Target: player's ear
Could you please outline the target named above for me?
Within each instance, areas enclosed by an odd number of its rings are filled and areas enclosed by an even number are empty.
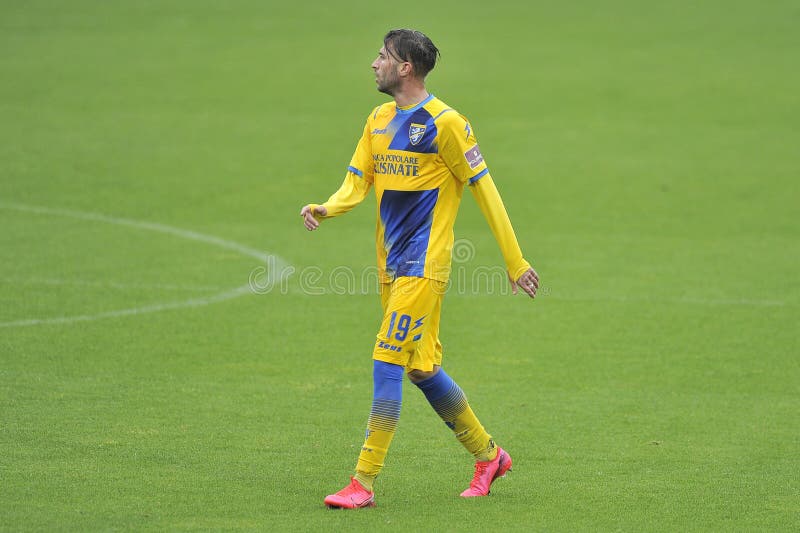
[[[402,76],[413,76],[413,65],[409,62],[404,62],[400,64],[399,74]]]

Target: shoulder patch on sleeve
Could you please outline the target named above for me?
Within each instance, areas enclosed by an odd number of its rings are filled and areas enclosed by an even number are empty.
[[[465,158],[469,165],[473,170],[479,166],[484,160],[479,148],[478,144],[476,144],[467,150],[464,154]]]

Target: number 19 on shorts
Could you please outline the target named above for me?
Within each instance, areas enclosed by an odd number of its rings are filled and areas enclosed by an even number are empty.
[[[407,337],[410,331],[421,327],[423,322],[424,318],[415,321],[412,329],[412,317],[406,314],[398,315],[396,311],[391,314],[389,326],[386,335],[387,339],[392,339],[392,335],[394,335],[394,339],[400,342],[404,341]],[[414,336],[413,340],[416,341],[420,339],[422,334],[419,334]]]

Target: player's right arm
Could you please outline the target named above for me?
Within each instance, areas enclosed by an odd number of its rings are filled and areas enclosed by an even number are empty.
[[[321,220],[325,218],[331,218],[348,212],[361,202],[366,197],[372,185],[350,169],[347,174],[340,188],[323,204],[309,204],[303,207],[300,213],[304,220],[305,227],[310,231],[317,229]]]
[[[323,204],[308,204],[302,208],[300,214],[303,218],[304,225],[310,231],[317,229],[322,219],[335,217],[348,212],[361,202],[367,195],[373,182],[373,176],[372,155],[370,137],[370,124],[368,120],[349,166],[343,182],[339,189]]]

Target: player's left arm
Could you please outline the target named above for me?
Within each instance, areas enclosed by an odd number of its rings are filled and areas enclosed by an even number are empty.
[[[524,258],[512,225],[500,195],[490,175],[486,173],[477,180],[471,183],[469,187],[495,238],[502,252],[514,295],[519,287],[533,299],[539,286],[539,275]]]
[[[472,127],[465,117],[453,111],[441,113],[437,124],[440,140],[440,154],[456,178],[469,187],[490,227],[503,255],[513,293],[516,294],[518,286],[533,299],[539,286],[539,275],[524,258],[506,210],[481,153]]]

